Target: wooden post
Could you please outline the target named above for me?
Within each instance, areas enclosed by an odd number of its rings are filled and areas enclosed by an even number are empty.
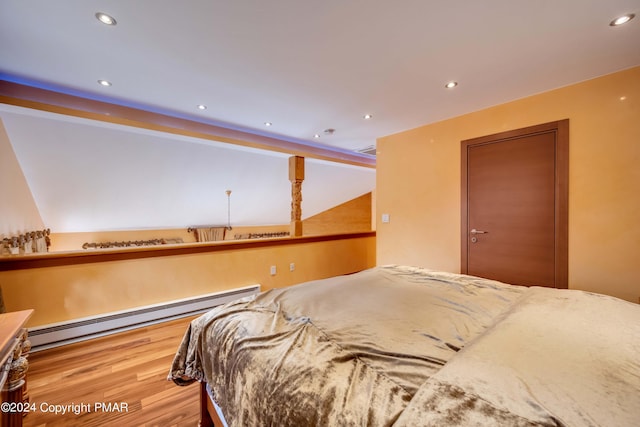
[[[291,215],[290,236],[293,237],[302,236],[303,233],[301,215],[302,217],[302,209],[301,205],[302,199],[302,183],[304,179],[304,157],[296,156],[289,157],[289,179],[291,182],[292,188]]]

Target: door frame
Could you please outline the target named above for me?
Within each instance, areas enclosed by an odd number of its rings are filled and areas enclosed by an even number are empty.
[[[556,121],[480,137],[461,141],[461,274],[467,274],[468,270],[469,231],[468,216],[468,154],[470,147],[512,140],[537,134],[553,132],[555,136],[555,225],[555,254],[554,258],[555,276],[555,284],[556,288],[568,289],[568,196],[569,164],[569,119]]]

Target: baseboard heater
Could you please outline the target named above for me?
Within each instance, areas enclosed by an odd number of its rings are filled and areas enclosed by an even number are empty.
[[[203,313],[216,306],[247,296],[257,294],[260,290],[260,285],[249,286],[172,301],[84,318],[36,327],[29,329],[29,336],[32,346],[32,351],[37,351],[107,335],[196,314]]]

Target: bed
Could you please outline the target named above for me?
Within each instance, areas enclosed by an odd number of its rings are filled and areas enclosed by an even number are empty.
[[[172,364],[168,378],[180,386],[200,381],[202,389],[203,422],[233,426],[629,426],[640,426],[640,305],[602,295],[580,291],[515,286],[476,277],[439,272],[405,266],[383,266],[345,276],[331,278],[273,290],[217,307],[191,322]]]

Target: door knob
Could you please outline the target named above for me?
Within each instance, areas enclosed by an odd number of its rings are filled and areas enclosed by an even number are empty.
[[[469,231],[471,232],[469,233],[474,234],[486,234],[489,232],[485,231],[477,230],[475,228]]]

